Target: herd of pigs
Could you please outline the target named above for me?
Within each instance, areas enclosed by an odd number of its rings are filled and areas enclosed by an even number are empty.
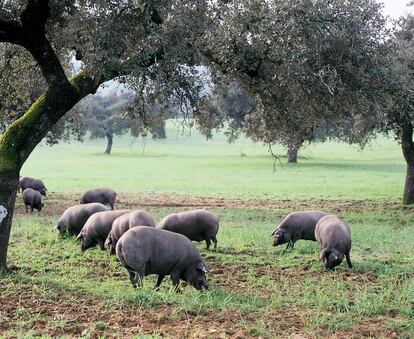
[[[158,289],[165,276],[169,275],[175,288],[178,289],[180,280],[186,281],[197,289],[208,288],[206,277],[208,269],[197,248],[193,246],[191,241],[205,241],[208,249],[213,241],[215,250],[217,246],[217,234],[219,227],[219,218],[211,212],[202,209],[170,214],[163,218],[157,225],[153,217],[146,210],[114,210],[116,192],[109,188],[87,190],[81,197],[80,204],[69,207],[63,213],[54,227],[62,234],[66,233],[77,236],[82,252],[97,245],[103,250],[107,249],[115,256],[128,272],[131,283],[134,287],[142,283],[143,277],[152,274],[158,275],[156,285]],[[351,244],[351,235],[349,226],[336,216],[320,211],[297,211],[289,214],[285,217],[272,234],[274,238],[273,247],[287,243],[286,249],[292,248],[298,239],[317,241],[321,250],[319,259],[323,261],[326,269],[331,269],[341,264],[345,256],[348,267],[352,268],[350,256]],[[42,195],[46,196],[47,190],[42,180],[29,177],[20,177],[19,183],[26,209],[42,211]]]

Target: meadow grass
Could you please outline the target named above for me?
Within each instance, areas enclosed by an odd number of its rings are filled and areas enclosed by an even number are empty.
[[[405,172],[405,165],[398,145],[391,139],[379,138],[363,151],[337,142],[307,146],[300,154],[299,165],[277,164],[273,173],[273,160],[266,147],[243,139],[229,145],[222,134],[216,135],[212,141],[206,141],[198,134],[180,135],[169,125],[167,141],[147,140],[144,153],[141,141],[126,136],[115,138],[113,155],[103,155],[104,141],[96,141],[37,147],[23,169],[21,174],[42,178],[49,190],[44,214],[25,215],[21,211],[20,194],[18,198],[19,212],[15,215],[9,252],[9,264],[17,266],[18,270],[0,276],[0,328],[6,328],[0,337],[68,336],[81,335],[85,337],[135,336],[139,338],[169,336],[217,337],[222,336],[284,337],[297,333],[310,337],[414,337],[414,209],[399,206]],[[168,196],[209,197],[247,201],[244,207],[235,205],[211,209],[221,217],[217,251],[207,251],[204,244],[195,244],[211,269],[209,290],[201,293],[189,286],[182,286],[182,293],[175,293],[169,280],[164,281],[159,292],[154,290],[155,276],[146,277],[142,288],[135,290],[130,286],[126,271],[112,257],[96,248],[82,253],[73,237],[60,237],[51,229],[59,216],[58,212],[74,203],[74,196],[88,188],[109,186],[120,192],[150,197],[164,194]],[[332,272],[326,272],[318,260],[319,248],[315,242],[298,241],[294,249],[286,252],[283,247],[273,248],[270,234],[283,217],[297,207],[299,203],[340,215],[351,226],[353,242],[351,255],[354,267],[351,271],[344,263]],[[149,205],[148,209],[158,220],[170,212],[187,208]],[[4,310],[1,301],[10,301],[14,312],[11,316]],[[76,324],[76,308],[89,314]],[[134,330],[126,334],[121,324],[123,317]],[[149,327],[132,327],[147,319]],[[58,316],[60,308],[67,311],[67,317]],[[254,199],[262,200],[264,204],[248,204]],[[284,149],[276,148],[274,152],[283,156]],[[266,206],[266,201],[286,203]],[[66,194],[67,201],[53,198]]]
[[[353,237],[352,259],[354,267],[351,271],[344,263],[332,272],[326,272],[318,260],[319,248],[315,242],[298,241],[294,250],[285,252],[283,247],[271,247],[272,240],[269,236],[275,224],[288,210],[259,210],[244,208],[213,209],[220,216],[221,228],[218,236],[219,246],[217,251],[207,251],[202,243],[196,244],[212,271],[209,290],[201,293],[189,286],[182,287],[182,293],[175,293],[168,278],[162,285],[160,291],[154,291],[155,276],[146,277],[142,289],[135,290],[131,287],[125,270],[112,257],[96,248],[82,253],[73,237],[60,237],[51,229],[59,216],[16,216],[10,250],[10,262],[20,267],[18,271],[2,277],[8,287],[3,293],[14,294],[14,282],[24,282],[36,287],[47,300],[57,290],[68,296],[86,295],[102,301],[106,305],[155,309],[163,305],[168,305],[170,313],[179,318],[184,315],[203,316],[209,312],[236,312],[255,315],[255,323],[236,324],[254,336],[283,336],[299,330],[288,326],[282,330],[272,317],[278,313],[298,313],[303,318],[303,326],[300,330],[304,335],[317,337],[334,335],[340,331],[353,331],[358,335],[381,336],[382,331],[394,331],[403,337],[414,336],[414,255],[412,251],[414,240],[413,226],[406,223],[407,213],[411,219],[414,212],[404,209],[394,209],[390,211],[345,211],[340,214],[351,226]],[[34,321],[44,315],[27,313],[14,329],[6,333],[12,336],[29,331]],[[109,335],[111,329],[104,324],[84,324],[93,331]],[[382,323],[366,332],[359,332],[360,323],[370,323],[379,317]],[[152,208],[150,212],[159,218],[171,210]],[[60,326],[64,329],[66,325],[46,318],[50,326]],[[157,334],[157,327],[154,323],[153,334]]]
[[[241,138],[232,144],[228,144],[224,135],[219,133],[211,140],[207,141],[197,133],[181,135],[170,125],[167,131],[168,138],[164,141],[146,140],[145,150],[141,139],[135,139],[127,136],[115,137],[113,153],[109,156],[104,154],[105,140],[92,141],[87,139],[84,143],[61,144],[51,147],[43,145],[38,146],[23,168],[20,174],[43,178],[50,192],[81,192],[89,188],[99,186],[109,186],[120,192],[166,193],[195,196],[209,196],[246,199],[260,199],[285,200],[290,199],[313,200],[401,200],[405,174],[405,165],[399,145],[394,140],[380,137],[372,142],[365,150],[361,151],[356,147],[334,142],[307,146],[300,153],[299,163],[295,165],[287,165],[285,157],[276,162],[275,173],[273,169],[273,159],[266,146]],[[281,147],[275,147],[274,152],[282,157],[286,153]]]

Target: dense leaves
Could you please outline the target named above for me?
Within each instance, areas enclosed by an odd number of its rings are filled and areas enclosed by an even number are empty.
[[[363,0],[349,2],[326,0],[318,1],[241,1],[227,5],[227,15],[219,24],[214,33],[208,37],[210,45],[209,51],[221,68],[239,79],[246,91],[253,92],[258,98],[259,107],[245,118],[250,136],[268,143],[278,142],[288,146],[294,144],[300,145],[305,141],[314,139],[313,130],[329,123],[349,136],[349,127],[353,125],[353,141],[364,143],[377,126],[371,123],[371,117],[376,121],[376,115],[383,104],[382,97],[379,92],[382,86],[383,74],[382,68],[387,66],[387,50],[382,46],[389,36],[379,5],[375,1]],[[361,121],[360,114],[369,126],[357,124]],[[218,35],[222,39],[214,39]]]

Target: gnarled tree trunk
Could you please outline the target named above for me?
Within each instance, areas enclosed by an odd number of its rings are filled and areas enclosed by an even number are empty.
[[[294,146],[289,146],[287,152],[288,163],[297,163],[297,160],[298,148]]]
[[[21,46],[29,52],[37,63],[49,88],[29,109],[22,117],[14,121],[0,137],[0,270],[7,269],[7,253],[17,188],[18,176],[21,168],[36,146],[41,141],[56,122],[78,102],[87,95],[95,93],[100,84],[122,74],[126,74],[139,63],[142,67],[148,67],[164,57],[164,49],[160,49],[149,58],[146,53],[139,53],[133,58],[115,67],[111,65],[103,65],[104,72],[98,72],[89,74],[82,72],[70,80],[66,76],[61,63],[46,36],[46,24],[51,12],[48,0],[28,0],[27,5],[20,15],[20,21],[0,17],[0,43],[5,42]],[[161,19],[156,17],[158,23]]]
[[[0,270],[7,269],[6,261],[11,227],[20,169],[32,152],[38,143],[42,140],[53,125],[69,110],[79,101],[85,96],[96,91],[97,85],[89,78],[81,74],[77,76],[56,91],[48,91],[37,100],[22,117],[13,122],[6,130],[0,138],[0,217],[1,220],[0,225]]]
[[[413,131],[413,125],[408,121],[404,127],[403,126],[401,138],[402,144],[401,143],[403,154],[407,164],[407,168],[403,199],[403,204],[414,204],[414,154]]]
[[[15,201],[17,190],[18,178],[18,174],[11,177],[7,170],[0,167],[0,175],[1,179],[0,184],[0,270],[4,270],[7,266],[6,267],[7,252],[11,228],[13,216]],[[8,177],[3,176],[6,174]]]
[[[105,153],[110,154],[111,154],[112,147],[113,143],[113,133],[110,131],[106,131],[105,136],[106,134],[107,142],[107,146],[105,152]]]

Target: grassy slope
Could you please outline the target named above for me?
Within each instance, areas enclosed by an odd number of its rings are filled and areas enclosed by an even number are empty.
[[[115,138],[113,154],[109,156],[103,154],[104,141],[88,141],[83,144],[65,144],[52,147],[42,146],[38,147],[23,169],[22,174],[43,178],[50,191],[63,192],[80,192],[93,186],[108,186],[122,192],[164,192],[195,196],[217,196],[247,199],[339,199],[354,200],[358,199],[399,200],[402,194],[405,172],[405,166],[399,146],[392,140],[380,138],[362,152],[346,144],[330,143],[309,146],[300,153],[299,165],[285,165],[286,159],[281,159],[282,166],[278,163],[275,174],[273,171],[273,160],[265,146],[242,139],[231,145],[227,144],[224,135],[217,135],[213,141],[206,141],[196,133],[190,135],[178,135],[176,130],[168,129],[168,141],[155,142],[148,139],[143,155],[142,140],[125,137]],[[277,147],[275,151],[281,155],[285,152]],[[248,156],[241,157],[241,152]]]

